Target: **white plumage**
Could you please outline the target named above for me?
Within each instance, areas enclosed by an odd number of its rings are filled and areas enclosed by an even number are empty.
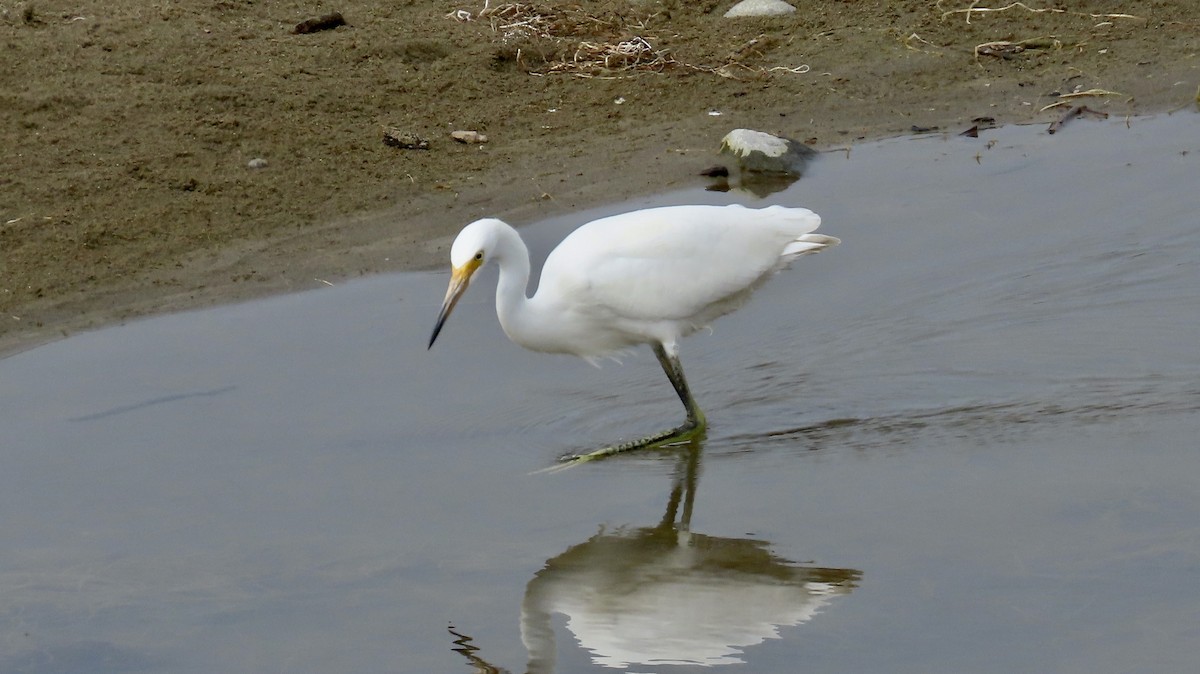
[[[798,256],[821,251],[840,242],[836,238],[815,233],[821,217],[804,208],[688,205],[634,211],[589,222],[570,234],[547,258],[535,295],[526,297],[530,268],[528,250],[515,229],[497,219],[483,219],[467,225],[451,247],[452,280],[430,341],[430,347],[477,268],[494,259],[500,268],[496,299],[498,317],[507,336],[517,344],[536,351],[574,354],[593,361],[639,344],[650,343],[688,411],[688,424],[628,445],[645,446],[703,428],[704,421],[687,388],[677,356],[679,340],[740,306],[756,288]]]

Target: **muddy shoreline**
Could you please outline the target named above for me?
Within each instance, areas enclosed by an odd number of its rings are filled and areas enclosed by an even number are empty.
[[[983,116],[998,123],[1050,123],[1076,103],[1117,117],[1195,107],[1200,77],[1200,3],[1141,2],[1129,15],[1112,14],[1111,3],[1079,2],[982,12],[967,2],[809,3],[793,18],[732,21],[720,16],[733,2],[605,2],[496,5],[510,14],[481,14],[482,2],[340,3],[347,25],[310,34],[292,34],[295,24],[315,15],[310,2],[182,3],[150,8],[134,0],[100,3],[0,3],[0,34],[7,68],[0,69],[0,128],[8,151],[0,160],[0,355],[129,318],[308,288],[367,274],[439,265],[451,237],[467,220],[495,214],[516,224],[636,195],[705,184],[698,171],[718,161],[717,143],[730,128],[751,127],[796,138],[822,149],[925,129],[958,134]],[[430,141],[429,150],[402,150],[381,142],[386,128],[405,129]],[[486,133],[485,145],[458,144],[447,135],[458,128]],[[634,54],[604,50],[642,44]]]

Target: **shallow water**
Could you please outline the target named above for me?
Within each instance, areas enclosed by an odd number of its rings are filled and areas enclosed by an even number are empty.
[[[678,403],[649,351],[597,371],[578,360],[527,353],[503,339],[491,307],[492,272],[467,294],[433,351],[424,348],[448,276],[444,273],[382,276],[297,295],[148,320],[76,336],[0,360],[0,672],[467,672],[472,666],[548,672],[680,670],[705,665],[742,672],[1064,672],[1189,671],[1200,657],[1200,364],[1195,343],[1200,332],[1200,118],[1178,115],[1104,123],[1079,119],[1052,137],[1040,127],[1005,128],[966,138],[897,139],[827,154],[790,190],[759,203],[805,204],[844,245],[800,261],[739,312],[683,343],[683,363],[712,428],[697,448],[631,454],[547,475],[530,475],[566,451],[586,449],[679,421]],[[539,256],[572,228],[599,215],[663,203],[751,201],[736,194],[689,191],[572,215],[525,230]]]

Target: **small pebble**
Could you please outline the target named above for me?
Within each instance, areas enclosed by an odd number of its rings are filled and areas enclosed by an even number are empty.
[[[387,145],[404,149],[409,149],[428,150],[430,146],[428,141],[411,132],[404,131],[393,127],[387,127],[383,133],[383,142]]]
[[[450,137],[461,143],[472,144],[486,143],[488,140],[487,136],[476,131],[468,130],[460,130],[451,132]]]
[[[297,24],[292,31],[293,34],[307,34],[325,30],[331,30],[346,25],[344,18],[339,12],[334,12],[329,14],[303,21]]]

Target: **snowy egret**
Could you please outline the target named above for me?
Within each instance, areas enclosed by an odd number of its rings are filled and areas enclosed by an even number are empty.
[[[678,427],[567,459],[591,458],[692,437],[705,429],[706,420],[689,390],[678,356],[679,340],[741,306],[755,289],[797,257],[839,244],[838,238],[813,233],[821,223],[820,216],[805,208],[688,205],[645,209],[591,221],[572,233],[547,257],[535,295],[526,297],[530,268],[528,249],[515,229],[498,219],[482,219],[465,226],[451,247],[452,277],[428,345],[430,349],[477,269],[494,260],[500,268],[495,301],[500,324],[511,341],[534,351],[577,355],[592,362],[649,343],[684,406],[687,420]]]

